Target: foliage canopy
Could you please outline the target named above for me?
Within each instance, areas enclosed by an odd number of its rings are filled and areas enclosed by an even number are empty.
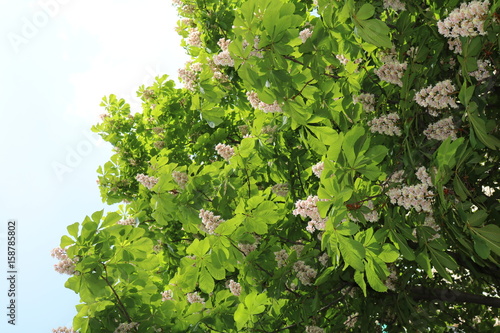
[[[498,68],[500,36],[498,1],[461,4],[456,0],[424,1],[340,1],[230,0],[175,2],[180,13],[179,32],[184,38],[183,45],[193,59],[179,73],[185,87],[180,89],[165,76],[158,77],[152,86],[137,90],[143,101],[142,112],[131,114],[129,105],[112,94],[101,102],[107,113],[93,129],[114,146],[117,153],[98,171],[102,200],[110,204],[121,203],[117,212],[104,214],[101,210],[68,227],[68,235],[62,237],[63,260],[73,266],[66,287],[81,295],[72,329],[81,332],[238,332],[449,331],[451,325],[461,331],[491,331],[498,317],[500,277],[499,98]],[[462,9],[461,18],[450,21]]]

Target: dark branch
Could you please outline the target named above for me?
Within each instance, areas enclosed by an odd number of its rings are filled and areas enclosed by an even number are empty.
[[[484,296],[480,295],[472,294],[454,290],[446,289],[435,289],[420,287],[411,287],[411,293],[412,297],[416,300],[437,300],[450,303],[472,303],[484,305],[493,307],[500,308],[500,298]]]

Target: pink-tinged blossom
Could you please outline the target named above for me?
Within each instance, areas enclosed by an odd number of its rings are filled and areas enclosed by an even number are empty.
[[[418,180],[422,181],[421,182],[429,187],[433,187],[433,184],[431,178],[426,169],[424,166],[420,166],[422,167],[418,168],[415,174]]]
[[[344,325],[348,328],[354,328],[355,324],[356,325],[359,314],[357,312],[353,314],[348,316],[348,317],[344,323]]]
[[[172,290],[167,290],[161,293],[162,297],[162,301],[173,300],[173,294]]]
[[[322,161],[312,166],[312,171],[315,175],[316,177],[320,178],[322,173],[324,169],[324,162]]]
[[[72,329],[74,328],[70,327],[70,328],[63,326],[65,327],[59,327],[56,329],[52,329],[52,333],[76,333],[78,332]]]
[[[298,260],[300,261],[295,262],[293,266],[293,268],[296,273],[297,277],[301,282],[304,285],[312,285],[317,274],[317,271],[311,267],[305,264],[304,261]]]
[[[118,221],[117,224],[122,225],[130,225],[135,226],[136,224],[136,219],[132,217],[128,218],[127,219]]]
[[[396,283],[398,278],[397,273],[393,265],[389,265],[390,273],[386,280],[384,281],[384,285],[390,290],[395,291],[396,289]]]
[[[213,60],[216,65],[223,66],[227,66],[234,67],[234,61],[232,58],[228,49],[229,45],[231,41],[223,38],[221,38],[218,42],[219,47],[221,47],[222,51],[213,57]]]
[[[431,213],[432,211],[432,202],[434,194],[433,193],[426,184],[416,184],[418,185],[406,186],[399,188],[393,188],[389,190],[387,194],[389,197],[392,204],[396,204],[403,207],[408,210],[413,208],[418,212],[422,212],[420,211]]]
[[[401,63],[395,60],[386,63],[379,68],[374,71],[376,75],[381,79],[379,80],[385,81],[389,83],[395,84],[401,87],[403,86],[402,78],[404,74],[404,72],[407,68],[407,62]]]
[[[438,32],[442,35],[449,38],[466,37],[471,37],[479,35],[485,35],[484,26],[488,11],[489,1],[473,1],[469,3],[462,3],[460,7],[453,10],[448,17],[443,20],[438,21],[437,25],[438,27]]]
[[[439,233],[440,231],[441,230],[439,225],[438,224],[437,225],[433,216],[429,214],[426,217],[423,225],[432,228],[435,232],[435,234],[430,237],[429,238],[428,240],[429,242],[433,240],[441,237]]]
[[[234,150],[231,146],[220,143],[216,145],[215,149],[219,155],[225,159],[226,160],[230,160],[230,159],[235,153],[234,154]]]
[[[404,170],[398,170],[391,175],[388,180],[391,183],[402,183],[404,180]]]
[[[399,0],[384,0],[384,1],[383,5],[385,9],[390,8],[391,8],[395,11],[404,11],[405,9],[405,4],[403,3]]]
[[[194,91],[196,87],[196,85],[198,81],[198,72],[201,72],[202,68],[202,64],[198,63],[193,63],[189,60],[186,64],[185,68],[180,68],[178,71],[179,77],[180,79],[183,83],[185,88],[189,90]]]
[[[336,55],[336,57],[340,62],[341,64],[345,66],[349,62],[349,58],[348,60],[344,55]]]
[[[326,201],[326,199],[319,199],[318,196],[310,196],[305,200],[299,200],[295,203],[296,209],[292,211],[294,216],[300,215],[305,218],[307,217],[311,219],[308,223],[306,230],[311,233],[317,230],[324,230],[327,218],[321,218],[317,205],[317,201]]]
[[[186,40],[186,43],[191,46],[196,47],[202,47],[201,34],[201,32],[196,28],[190,28],[189,30],[189,34]]]
[[[241,292],[241,285],[233,280],[231,279],[229,282],[228,286],[230,290],[231,293],[235,296],[240,296]]]
[[[366,201],[364,204],[364,206],[370,209],[370,212],[366,213],[363,213],[364,218],[369,222],[377,222],[379,219],[380,218],[378,212],[374,207],[374,205],[373,201],[369,200],[371,201]]]
[[[201,209],[199,215],[199,216],[202,220],[202,223],[207,233],[211,234],[215,234],[214,230],[222,223],[225,221],[220,216],[216,216],[213,212],[207,210]]]
[[[143,174],[139,174],[136,176],[136,180],[150,190],[157,184],[158,180],[158,178],[152,176],[148,176]]]
[[[462,52],[462,44],[459,38],[451,38],[453,39],[448,39],[448,42],[449,50],[453,51],[456,54],[461,54]]]
[[[136,322],[133,322],[129,323],[122,323],[115,329],[114,333],[123,333],[136,332],[137,329],[139,325],[140,324]]]
[[[433,86],[431,85],[418,91],[414,98],[417,103],[418,104],[423,107],[428,107],[434,109],[458,108],[455,98],[453,96],[456,90],[455,86],[451,82],[451,80],[445,80],[440,82]]]
[[[299,32],[299,37],[302,41],[302,43],[305,43],[307,39],[311,37],[313,33],[312,29],[310,28],[306,28]]]
[[[268,104],[261,101],[258,96],[257,93],[252,91],[253,92],[248,92],[246,93],[247,97],[248,100],[254,109],[257,109],[262,111],[266,113],[282,112],[282,108],[281,107],[276,100],[275,102],[274,100],[273,104]]]
[[[76,257],[72,259],[68,257],[66,252],[67,248],[63,249],[60,247],[56,247],[51,252],[51,256],[59,260],[60,261],[56,264],[54,266],[55,271],[61,274],[73,275],[77,275],[78,273],[76,270],[76,263],[78,262],[78,258]]]
[[[452,141],[457,139],[456,132],[452,117],[449,117],[441,120],[435,123],[428,125],[427,129],[423,132],[428,139],[433,139],[443,141],[450,137]]]
[[[353,96],[353,104],[361,103],[362,106],[365,111],[374,111],[375,109],[375,94],[365,93],[357,96]]]
[[[205,304],[205,299],[199,296],[198,292],[194,292],[192,293],[188,293],[186,296],[188,302],[192,304],[194,303],[198,303]]]
[[[184,189],[185,186],[188,181],[188,176],[186,173],[177,171],[173,171],[172,174],[173,180],[178,184],[181,189]]]
[[[288,195],[289,187],[288,189],[288,184],[284,183],[280,184],[275,184],[271,189],[274,194],[278,196],[285,197]]]
[[[260,38],[259,36],[255,36],[253,41],[253,45],[251,53],[250,51],[250,56],[254,56],[259,58],[263,58],[264,57],[263,52],[259,48]],[[246,50],[246,48],[251,44],[245,40],[243,40],[242,45],[243,49]]]
[[[286,266],[286,261],[287,261],[289,256],[286,250],[282,249],[282,250],[275,252],[274,252],[276,263],[277,261],[278,268],[280,268]]]
[[[468,72],[470,76],[475,78],[478,81],[483,81],[487,79],[491,76],[491,74],[489,70],[491,67],[491,62],[488,60],[481,60],[481,59],[477,61],[477,63],[478,69],[472,72]]]
[[[251,244],[247,243],[240,243],[239,242],[238,247],[244,254],[246,256],[250,253],[256,250],[258,244],[256,243]]]
[[[305,331],[307,333],[325,333],[325,330],[317,326],[306,326]]]
[[[318,258],[318,259],[322,266],[327,266],[329,262],[330,258],[328,254],[326,252],[324,253],[319,257]]]
[[[401,136],[401,131],[397,125],[396,125],[399,120],[399,116],[395,113],[391,113],[380,117],[367,122],[370,127],[370,131],[373,133],[378,133],[387,135],[392,136],[396,135],[397,136]]]

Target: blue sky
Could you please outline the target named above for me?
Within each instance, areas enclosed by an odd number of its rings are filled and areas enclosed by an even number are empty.
[[[177,69],[183,66],[187,58],[174,29],[177,19],[175,9],[169,0],[64,0],[16,1],[0,0],[0,173],[0,309],[0,331],[4,333],[25,332],[48,332],[59,326],[70,326],[79,300],[77,295],[63,286],[68,276],[57,274],[52,267],[57,261],[50,256],[51,249],[59,245],[60,237],[65,234],[67,225],[82,221],[85,216],[106,207],[101,201],[96,183],[98,166],[104,164],[111,155],[111,147],[90,131],[90,127],[97,122],[104,111],[99,105],[101,98],[112,93],[131,102],[133,110],[139,107],[135,91],[141,84],[151,84],[155,75],[168,74],[172,79],[177,78]],[[16,327],[7,323],[7,275],[6,242],[7,220],[17,218],[17,314]]]

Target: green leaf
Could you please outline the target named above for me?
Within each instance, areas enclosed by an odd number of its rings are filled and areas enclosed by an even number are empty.
[[[356,224],[346,220],[347,221],[342,222],[336,229],[336,230],[340,235],[349,236],[356,234],[359,230],[359,226]]]
[[[486,243],[490,250],[494,251],[498,255],[500,255],[500,226],[489,224],[481,228],[472,228],[472,231],[476,233]]]
[[[338,238],[341,252],[343,257],[346,264],[356,269],[356,270],[363,271],[365,267],[363,260],[365,257],[365,249],[361,243],[353,239],[348,237],[340,236]]]
[[[400,234],[396,232],[392,231],[389,233],[391,240],[397,244],[401,253],[405,259],[410,260],[415,260],[415,254],[413,250],[408,246],[406,238],[405,238]]]
[[[79,223],[77,222],[75,222],[67,227],[67,229],[68,233],[76,239],[78,236],[79,227]]]
[[[416,262],[422,267],[427,274],[429,278],[433,278],[432,266],[431,265],[429,257],[427,253],[428,252],[423,251],[418,254],[416,258]]]
[[[470,226],[475,227],[482,225],[488,216],[488,213],[484,210],[480,209],[482,210],[477,210],[477,211],[471,214],[467,214],[467,222]]]
[[[468,110],[468,114],[470,122],[472,125],[474,132],[481,142],[489,148],[495,150],[500,147],[500,140],[493,136],[488,134],[486,128],[486,124],[484,120],[478,116],[477,112]],[[475,103],[471,103],[471,108],[475,110]]]
[[[379,47],[392,48],[392,44],[391,40],[388,35],[389,33],[389,29],[385,23],[377,19],[371,19],[367,20],[355,20],[356,31],[361,38],[367,42]]]
[[[381,280],[379,276],[379,274],[377,274],[377,270],[381,270],[378,266],[378,264],[371,260],[368,260],[365,273],[369,284],[374,290],[379,292],[383,292],[387,291],[387,288]]]
[[[366,283],[364,279],[364,272],[363,272],[356,270],[354,274],[354,279],[363,292],[364,296],[366,297],[367,294],[366,289]]]
[[[212,292],[214,289],[215,285],[214,280],[212,276],[206,268],[202,268],[200,271],[199,278],[199,287],[203,292],[208,293]]]
[[[394,245],[387,243],[382,246],[382,252],[377,256],[386,263],[390,263],[396,261],[399,257],[399,252]]]
[[[490,249],[488,245],[484,239],[477,235],[473,234],[472,236],[474,241],[474,249],[482,259],[487,259],[490,255]]]
[[[360,20],[364,20],[368,19],[373,16],[375,12],[375,8],[373,5],[366,3],[362,5],[362,6],[358,11],[356,14],[356,18]]]
[[[71,245],[75,243],[75,241],[69,237],[65,235],[61,236],[60,247],[64,249],[66,247]]]

